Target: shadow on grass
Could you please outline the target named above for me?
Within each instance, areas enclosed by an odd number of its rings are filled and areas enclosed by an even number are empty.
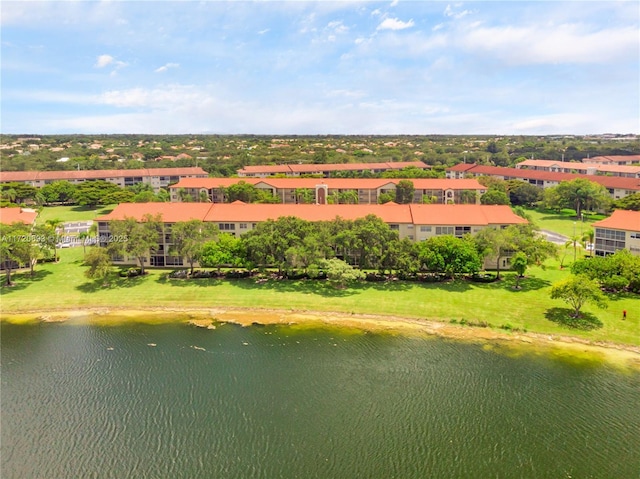
[[[5,286],[6,276],[3,274],[2,281],[1,294],[3,295],[12,293],[12,292],[24,290],[31,284],[35,282],[41,281],[51,274],[51,271],[39,269],[41,270],[35,270],[32,277],[29,272],[12,273],[11,277],[12,279],[12,286]]]
[[[231,285],[250,291],[262,291],[267,290],[282,293],[287,293],[310,294],[326,297],[344,297],[351,296],[358,293],[362,288],[363,284],[359,283],[353,283],[348,285],[344,288],[339,288],[326,281],[318,280],[270,280],[263,282],[257,282],[251,279],[230,279],[226,281]]]
[[[572,329],[576,329],[584,331],[588,331],[603,328],[603,323],[594,315],[587,312],[581,312],[578,317],[573,317],[573,310],[566,308],[559,308],[557,307],[549,309],[545,312],[545,316],[548,320],[558,324]]]
[[[105,290],[112,290],[122,288],[134,287],[143,283],[146,278],[145,276],[139,276],[131,278],[124,278],[117,276],[111,276],[106,279],[98,281],[91,281],[75,286],[76,289],[84,293],[93,293]]]

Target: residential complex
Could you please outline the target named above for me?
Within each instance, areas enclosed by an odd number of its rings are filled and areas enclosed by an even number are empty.
[[[618,156],[600,156],[589,158],[584,158],[582,161],[585,163],[606,164],[617,165],[634,165],[632,164],[640,165],[640,155],[622,155]]]
[[[459,164],[447,169],[446,176],[452,179],[471,177],[490,176],[505,180],[519,179],[543,188],[556,186],[561,182],[582,178],[600,184],[606,188],[613,199],[619,199],[635,193],[640,192],[640,178],[631,178],[597,175],[583,175],[517,168],[511,168],[471,164]]]
[[[631,178],[640,178],[640,166],[621,165],[613,163],[597,162],[599,163],[575,162],[569,162],[549,160],[527,160],[516,164],[516,168],[562,173],[569,173],[591,175],[602,175]]]
[[[416,168],[425,170],[432,167],[420,161],[413,161],[410,162],[358,163],[332,164],[287,164],[279,165],[247,166],[237,171],[239,177],[266,177],[274,175],[299,176],[304,175],[320,175],[324,177],[330,177],[339,172],[352,172],[361,174],[366,172],[376,174],[391,170],[401,170],[405,168]]]
[[[640,256],[640,212],[623,210],[615,210],[611,216],[603,220],[593,223],[595,234],[595,254],[601,256],[612,254],[621,249],[626,249],[636,256]]]
[[[372,214],[380,218],[398,233],[400,239],[406,238],[413,241],[422,241],[431,237],[441,235],[463,236],[468,233],[473,234],[488,226],[501,227],[516,224],[525,224],[526,220],[514,214],[508,206],[498,205],[451,205],[441,204],[419,205],[400,205],[393,203],[382,205],[308,205],[248,204],[240,202],[228,204],[190,203],[144,203],[140,204],[124,203],[119,205],[110,213],[97,219],[101,246],[109,245],[109,221],[131,218],[141,221],[146,215],[161,216],[164,230],[159,234],[158,250],[148,259],[149,266],[183,266],[183,259],[170,254],[172,245],[171,228],[174,223],[195,219],[216,224],[221,231],[239,236],[254,229],[260,222],[290,216],[309,221],[330,221],[338,217],[347,220],[354,220]],[[116,258],[115,264],[135,264],[134,258]]]
[[[170,187],[170,197],[172,202],[182,201],[185,192],[192,201],[202,201],[203,196],[213,203],[222,203],[226,201],[225,188],[243,181],[272,194],[282,203],[287,204],[307,203],[324,204],[331,202],[341,194],[353,192],[359,204],[377,204],[382,194],[395,192],[400,179],[373,179],[305,178],[269,178],[265,179],[251,178],[187,178]],[[486,188],[474,179],[410,179],[414,186],[413,203],[479,203],[480,196],[486,192]]]
[[[208,173],[199,167],[185,167],[181,168],[159,168],[104,170],[77,170],[55,171],[28,171],[0,172],[0,183],[15,182],[21,182],[36,187],[41,187],[52,182],[65,180],[75,184],[93,180],[105,180],[121,187],[132,186],[139,183],[149,184],[156,193],[160,188],[165,188],[185,178],[208,178]]]

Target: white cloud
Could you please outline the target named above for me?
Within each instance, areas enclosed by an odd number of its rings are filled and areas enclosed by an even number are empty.
[[[167,71],[171,68],[177,68],[181,65],[177,63],[168,63],[154,70],[155,73],[162,73]]]
[[[554,26],[554,25],[514,27],[479,27],[457,35],[458,42],[465,49],[476,52],[483,52],[490,56],[501,58],[511,64],[580,63],[610,63],[625,57],[638,59],[638,28],[631,27],[603,29],[598,31],[587,31],[580,25],[565,24]]]
[[[94,66],[97,68],[103,68],[113,63],[116,60],[111,55],[105,54],[98,56],[98,57]]]
[[[444,15],[448,17],[451,17],[455,19],[459,19],[464,17],[472,13],[471,11],[467,10],[460,11],[456,11],[450,6],[452,5],[447,5],[446,9],[445,7]],[[456,7],[456,8],[460,6],[459,4],[454,6]]]
[[[413,27],[415,22],[412,19],[406,22],[400,20],[396,18],[387,18],[378,25],[377,30],[401,30]]]

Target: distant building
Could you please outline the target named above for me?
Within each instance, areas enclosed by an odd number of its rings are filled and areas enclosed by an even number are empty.
[[[599,164],[622,165],[631,165],[635,164],[640,165],[640,155],[621,155],[619,156],[599,156],[591,158],[583,158],[583,163]]]
[[[593,223],[595,235],[595,254],[601,256],[612,254],[621,249],[626,249],[636,256],[640,256],[640,212],[623,210],[615,210],[611,216],[603,220]]]
[[[328,178],[338,172],[350,172],[363,173],[367,172],[375,174],[391,170],[399,170],[410,167],[426,170],[432,167],[420,161],[415,161],[411,162],[359,163],[335,164],[295,164],[252,166],[247,166],[237,171],[239,177],[259,177],[263,178],[274,175],[298,176],[305,175],[321,175]]]
[[[165,188],[185,178],[208,178],[208,173],[199,167],[185,167],[183,168],[160,168],[105,170],[79,170],[57,171],[30,171],[0,172],[0,183],[15,182],[21,182],[36,187],[41,187],[52,182],[65,180],[77,184],[85,181],[104,180],[122,187],[135,185],[139,183],[150,184],[156,193],[160,188]]]
[[[549,160],[526,160],[517,164],[515,168],[522,169],[527,169],[560,173],[569,173],[589,175],[603,175],[634,178],[640,178],[640,166],[621,165],[616,163],[602,162],[584,162],[580,163]]]
[[[561,182],[581,178],[597,183],[605,187],[613,199],[619,199],[635,193],[640,192],[640,178],[631,178],[597,175],[585,175],[544,171],[519,168],[511,168],[471,164],[459,164],[447,169],[446,176],[452,179],[470,177],[489,176],[504,180],[511,180],[516,179],[528,182],[542,188],[556,186]]]
[[[281,203],[288,204],[303,203],[300,196],[301,190],[308,190],[312,197],[312,203],[326,204],[334,194],[349,192],[357,194],[358,204],[376,204],[382,194],[395,192],[397,185],[402,179],[356,179],[322,178],[191,178],[185,179],[170,187],[171,202],[181,201],[180,194],[184,190],[193,201],[199,201],[203,192],[212,203],[225,203],[224,189],[241,181],[248,183],[277,197]],[[422,203],[426,201],[434,203],[479,203],[480,197],[487,189],[475,179],[452,180],[448,179],[410,179],[414,186],[414,194],[413,203]]]

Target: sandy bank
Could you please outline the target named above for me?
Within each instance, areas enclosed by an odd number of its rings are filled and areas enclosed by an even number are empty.
[[[234,308],[190,309],[160,308],[137,309],[95,308],[97,309],[37,311],[1,315],[0,319],[12,323],[75,321],[103,325],[118,325],[130,322],[137,322],[153,324],[173,322],[186,322],[198,327],[216,329],[216,323],[231,323],[247,326],[256,324],[267,325],[293,325],[305,327],[337,327],[369,332],[415,336],[431,336],[484,344],[487,349],[498,349],[509,354],[553,354],[554,356],[605,362],[640,370],[640,347],[613,343],[594,342],[572,336],[559,336],[528,332],[510,332],[491,328],[473,327],[434,321],[388,316],[300,311]]]

